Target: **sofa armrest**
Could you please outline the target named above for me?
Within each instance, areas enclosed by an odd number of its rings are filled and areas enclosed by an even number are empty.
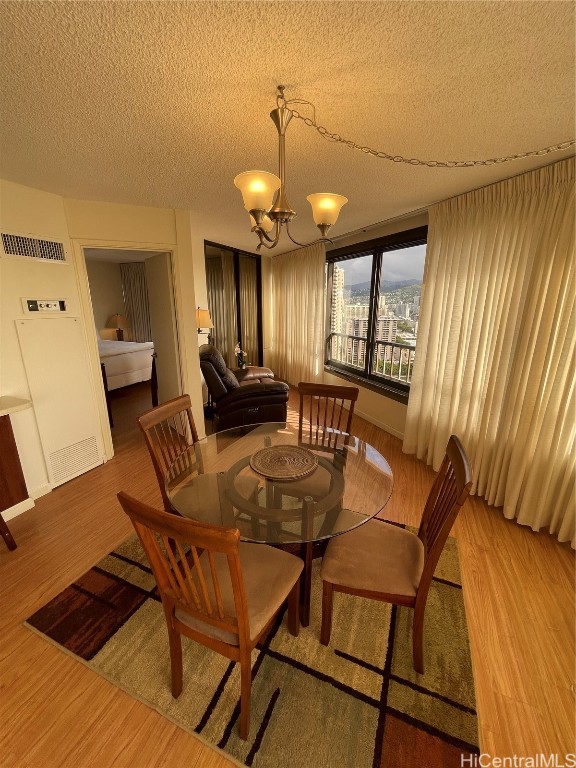
[[[274,379],[274,374],[271,369],[265,367],[255,366],[247,366],[246,368],[240,369],[234,369],[233,372],[240,385],[243,386],[247,383],[251,383],[261,381],[264,379]]]

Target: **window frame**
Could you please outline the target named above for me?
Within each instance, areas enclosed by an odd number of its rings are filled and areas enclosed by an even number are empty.
[[[407,402],[411,384],[393,380],[372,372],[373,361],[376,347],[375,338],[377,327],[377,308],[379,304],[382,271],[383,255],[388,252],[418,245],[427,245],[428,226],[425,225],[330,251],[326,255],[327,274],[326,289],[324,371],[342,377],[402,402]],[[372,254],[372,263],[367,337],[358,337],[366,340],[366,352],[363,370],[329,358],[332,334],[331,325],[333,270],[333,264]]]

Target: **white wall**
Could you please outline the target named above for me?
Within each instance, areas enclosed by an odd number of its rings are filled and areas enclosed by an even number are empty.
[[[96,333],[103,339],[117,340],[116,331],[112,328],[107,328],[108,320],[115,314],[126,315],[120,269],[120,264],[93,260],[87,260],[86,264]],[[124,336],[126,341],[131,340],[128,330]]]
[[[79,294],[62,197],[5,181],[0,181],[0,227],[2,232],[39,237],[63,243],[69,259],[65,264],[18,257],[1,257],[0,262],[0,394],[29,398],[30,392],[23,360],[17,335],[15,321],[29,317],[22,309],[21,298],[55,298],[67,300],[68,314],[82,318]],[[30,408],[12,415],[11,420],[29,494],[33,499],[50,490],[34,409]],[[50,376],[51,357],[49,348],[43,358],[46,376]],[[83,393],[85,398],[94,398],[94,391]],[[82,322],[84,334],[87,326]],[[91,325],[89,332],[94,335]]]
[[[182,365],[180,391],[191,394],[194,416],[201,436],[204,428],[198,352],[198,336],[195,325],[194,261],[204,263],[204,234],[201,220],[187,211],[162,209],[69,199],[6,181],[0,181],[0,227],[3,232],[40,237],[64,243],[68,259],[64,264],[9,257],[0,258],[0,394],[28,398],[30,394],[14,321],[27,316],[22,309],[21,298],[66,298],[69,314],[80,318],[90,364],[88,373],[93,389],[83,395],[97,404],[101,423],[105,454],[109,458],[113,453],[105,403],[100,380],[100,372],[86,264],[82,247],[118,247],[171,252],[172,256],[174,299]],[[11,415],[11,419],[29,493],[35,498],[50,489],[33,407]],[[45,357],[46,375],[50,375],[50,351]]]

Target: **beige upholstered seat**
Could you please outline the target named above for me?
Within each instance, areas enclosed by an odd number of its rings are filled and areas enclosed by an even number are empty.
[[[338,591],[414,608],[413,631],[413,660],[416,671],[423,673],[423,619],[430,583],[440,555],[456,517],[469,492],[472,481],[471,470],[463,448],[457,437],[453,436],[449,440],[445,457],[429,495],[422,518],[418,534],[375,520],[370,520],[360,527],[332,539],[329,543],[322,564],[321,575],[323,583],[321,642],[327,646],[331,635],[333,592]]]
[[[325,557],[322,566],[322,579],[335,585],[344,585],[354,589],[415,597],[424,566],[424,546],[418,536],[406,530],[379,520],[372,520],[344,534],[336,537],[330,542],[329,556]],[[358,553],[362,553],[361,560]]]
[[[167,625],[171,662],[172,694],[176,699],[182,691],[183,675],[181,634],[231,659],[240,663],[241,690],[240,703],[240,738],[246,739],[249,731],[251,684],[251,651],[269,630],[283,602],[288,599],[288,628],[294,636],[298,635],[299,578],[303,567],[300,558],[265,545],[239,544],[240,534],[237,529],[225,528],[187,519],[157,510],[120,492],[118,499],[135,528],[152,568],[162,602]]]
[[[303,567],[302,561],[288,553],[266,545],[240,542],[238,551],[246,595],[248,615],[249,638],[251,642],[260,636],[264,628],[274,616],[299,577]],[[232,616],[236,615],[233,590],[229,575],[229,568],[224,556],[218,555],[214,557],[216,571],[222,594],[222,602],[225,614]],[[176,618],[190,627],[229,644],[238,645],[238,636],[201,621],[184,611],[176,609]],[[203,553],[199,559],[203,567],[208,567],[208,553]],[[209,594],[213,597],[213,590],[209,584]]]

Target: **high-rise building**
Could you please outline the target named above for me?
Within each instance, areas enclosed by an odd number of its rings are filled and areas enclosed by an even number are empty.
[[[331,331],[334,333],[342,333],[344,318],[344,295],[345,275],[344,270],[335,264],[333,268],[332,287],[331,320]]]

